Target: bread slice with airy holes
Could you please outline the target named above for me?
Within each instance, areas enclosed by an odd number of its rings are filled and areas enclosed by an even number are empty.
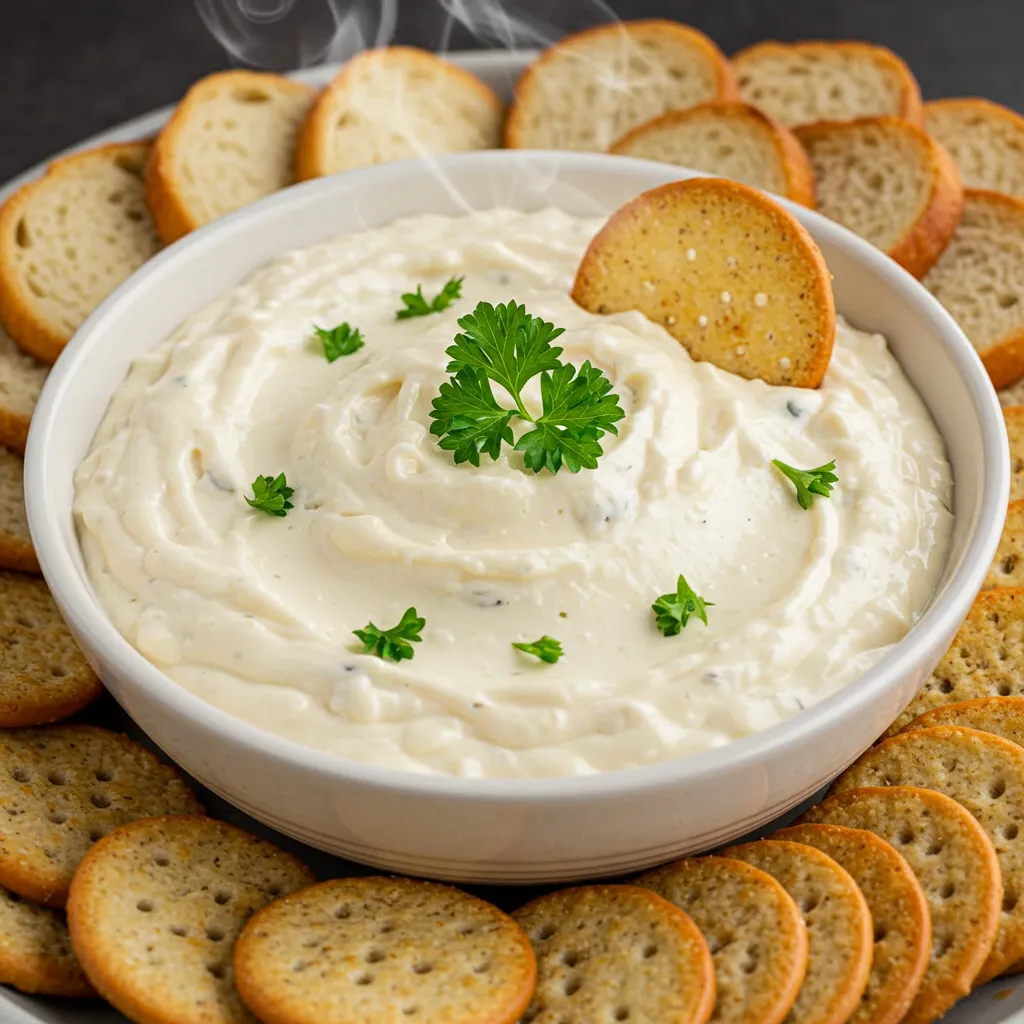
[[[300,129],[315,96],[313,88],[276,74],[237,70],[208,75],[190,88],[155,142],[146,177],[146,199],[161,237],[167,244],[222,215],[279,190],[294,182],[295,147]]]
[[[0,327],[0,444],[21,455],[25,452],[26,441],[32,415],[48,371],[47,365],[21,351],[2,327]]]
[[[956,163],[965,187],[991,190],[1024,198],[1024,117],[1011,109],[982,98],[955,98],[929,102],[924,105],[925,128],[950,154]]]
[[[797,138],[787,129],[755,107],[736,101],[711,101],[688,109],[671,111],[633,129],[613,143],[609,152],[682,166],[729,178],[785,197],[810,207],[815,204],[813,175],[807,156]]]
[[[671,21],[651,19],[605,24],[566,36],[539,56],[520,76],[505,130],[505,144],[511,148],[604,151],[628,131],[664,113],[713,100],[737,98],[730,64],[712,40],[697,30]]]
[[[0,447],[0,568],[38,574],[40,570],[30,535],[27,518],[23,480],[24,466],[21,458],[8,450]]]
[[[115,143],[62,158],[52,163],[44,176],[21,187],[0,209],[0,321],[20,348],[47,363],[53,363],[82,322],[106,296],[160,249],[160,242],[144,200],[143,176],[150,149],[149,142]]]
[[[794,129],[808,155],[815,179],[818,211],[865,237],[919,279],[930,269],[952,238],[963,209],[963,190],[955,165],[947,153],[919,127],[896,117],[882,116],[843,122],[823,122]]]
[[[496,93],[478,77],[430,52],[411,47],[397,46],[367,51],[350,60],[317,99],[303,124],[296,152],[296,174],[302,180],[378,163],[446,153],[499,147],[504,108]]]
[[[849,120],[867,116],[892,115],[921,124],[922,106],[919,87],[909,67],[895,54],[886,48],[858,41],[811,41],[789,43],[767,40],[736,53],[732,60],[740,96],[790,127],[822,121]]]
[[[573,299],[585,309],[601,315],[635,309],[670,332],[695,358],[749,379],[757,378],[774,385],[818,387],[829,365],[836,328],[834,302],[828,270],[817,245],[795,217],[763,193],[748,186],[722,178],[695,178],[667,184],[643,193],[614,213],[590,244],[579,265],[572,292]]]
[[[1004,389],[1024,376],[1024,201],[995,192],[967,189],[961,222],[943,254],[923,279],[923,283],[953,316],[978,352],[995,387]]]

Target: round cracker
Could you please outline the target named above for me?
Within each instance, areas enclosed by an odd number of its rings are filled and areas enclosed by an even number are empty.
[[[993,734],[1024,747],[1024,699],[1017,697],[987,697],[938,706],[920,715],[903,727],[902,732],[944,725],[962,726]]]
[[[83,998],[95,995],[73,952],[66,922],[60,912],[27,902],[16,894],[0,887],[0,984],[7,984],[29,994]]]
[[[949,796],[922,788],[898,786],[849,790],[829,798],[807,811],[799,823],[826,823],[867,830],[888,842],[903,856],[925,891],[932,925],[932,944],[929,962],[922,984],[902,1024],[931,1024],[968,993],[990,951],[998,929],[1002,887],[998,860],[991,842],[974,817]]]
[[[122,735],[84,724],[68,724],[0,733],[0,812],[0,858],[0,884],[28,899],[49,907],[64,907],[72,875],[89,847],[113,829],[138,818],[168,813],[202,814],[202,808],[179,771],[159,761],[150,751]]]
[[[771,839],[727,848],[725,855],[754,865],[772,876],[785,888],[802,912],[808,933],[808,965],[805,979],[788,1018],[791,1024],[844,1024],[857,1007],[866,987],[870,970],[873,932],[870,913],[865,898],[850,875],[834,860],[817,849],[797,843]]]
[[[1024,751],[1014,743],[992,734],[957,726],[940,726],[899,734],[869,750],[834,782],[833,792],[872,786],[893,785],[918,786],[943,792],[967,809],[981,824],[997,852],[1002,876],[1003,894],[998,936],[975,984],[981,984],[1003,972],[1024,955],[1024,836],[1018,835],[1024,824]]]
[[[0,635],[3,639],[3,658],[0,662],[0,728],[47,724],[68,717],[88,705],[103,692],[103,687],[68,630],[44,581],[0,570]]]
[[[696,178],[667,184],[641,194],[614,213],[592,241],[580,263],[571,295],[581,307],[601,315],[636,309],[671,333],[697,361],[705,361],[749,379],[757,378],[774,385],[818,387],[830,362],[836,328],[835,308],[828,269],[815,242],[795,217],[758,190],[737,182],[715,178]]]
[[[866,988],[857,1008],[849,1019],[849,1024],[899,1024],[917,994],[927,966],[931,941],[931,923],[925,893],[905,860],[887,843],[869,831],[825,824],[805,824],[783,829],[773,834],[774,839],[807,844],[828,855],[847,871],[861,889],[870,910],[874,930],[871,969]]]
[[[243,930],[236,947],[234,963],[236,982],[241,998],[265,1024],[348,1024],[405,1022],[411,1020],[444,1021],[448,1024],[510,1024],[519,1019],[530,998],[536,978],[536,963],[526,935],[510,917],[488,903],[448,886],[405,878],[367,877],[327,881],[275,902],[256,915]]]
[[[715,1024],[781,1024],[795,1002],[806,973],[808,957],[807,933],[800,910],[784,888],[769,874],[745,862],[724,857],[710,856],[680,860],[641,875],[634,883],[655,892],[682,909],[694,920],[708,943],[714,966],[717,992]]]
[[[704,1024],[713,1012],[716,991],[714,969],[709,948],[696,924],[680,909],[648,889],[622,885],[592,885],[557,891],[526,904],[512,915],[528,934],[537,955],[537,989],[522,1019],[523,1024],[558,1024],[563,1021],[656,1021],[662,1024]]]
[[[144,1024],[249,1024],[253,1019],[241,1003],[232,981],[232,950],[236,937],[252,914],[279,895],[312,884],[314,875],[292,855],[231,825],[205,817],[167,816],[136,820],[117,829],[92,847],[74,877],[68,903],[68,923],[74,948],[90,981],[105,999],[132,1020]]]

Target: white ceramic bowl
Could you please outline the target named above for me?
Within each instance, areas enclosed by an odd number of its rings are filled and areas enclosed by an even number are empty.
[[[637,869],[727,841],[776,817],[818,789],[871,743],[912,697],[948,645],[979,587],[995,550],[1009,493],[1006,436],[998,403],[976,354],[952,320],[918,283],[878,251],[832,222],[798,207],[790,206],[816,238],[834,275],[837,308],[858,328],[884,333],[945,437],[954,472],[956,526],[938,593],[917,625],[875,668],[831,698],[776,727],[718,750],[634,770],[563,780],[469,780],[398,772],[348,761],[302,747],[232,718],[174,683],[135,651],[108,621],[87,580],[72,520],[73,473],[130,361],[165,337],[179,322],[284,250],[425,211],[447,213],[503,205],[531,210],[551,203],[579,216],[607,213],[643,190],[682,176],[670,166],[602,155],[498,151],[364,169],[294,187],[195,232],[154,259],[102,304],[73,339],[48,380],[33,422],[26,463],[27,502],[32,534],[46,579],[79,642],[115,697],[159,746],[203,783],[259,820],[324,850],[384,868],[449,880],[507,882],[570,880]]]

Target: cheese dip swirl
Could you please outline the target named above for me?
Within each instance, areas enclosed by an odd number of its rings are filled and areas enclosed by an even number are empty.
[[[909,631],[936,586],[949,542],[951,476],[940,435],[882,339],[839,325],[831,366],[819,391],[772,387],[694,361],[668,333],[636,312],[600,317],[575,306],[568,294],[579,258],[602,222],[546,211],[489,210],[460,217],[421,216],[284,255],[201,312],[132,366],[76,475],[76,520],[88,574],[115,626],[143,655],[181,685],[241,719],[309,746],[358,760],[413,771],[487,777],[571,776],[629,768],[714,748],[776,724],[851,683]],[[625,413],[595,470],[532,473],[508,444],[497,461],[457,465],[429,431],[431,402],[448,376],[446,349],[478,301],[523,303],[529,312],[564,328],[562,361],[590,361],[606,373]],[[427,621],[413,659],[394,664],[364,653],[352,630],[395,625],[410,605]],[[650,606],[681,574],[710,603],[707,627],[694,616],[679,636],[661,636]],[[837,489],[804,511],[773,458],[803,469],[836,461]],[[397,321],[400,295],[421,285],[429,298],[453,275],[465,275],[462,298],[438,314]],[[286,518],[267,515],[245,504],[256,476],[283,472],[295,492]],[[329,363],[311,330],[344,322],[363,332],[364,347]],[[511,647],[545,634],[559,639],[566,653],[552,666]],[[539,377],[523,392],[528,410],[540,408]],[[760,291],[738,266],[736,293]]]

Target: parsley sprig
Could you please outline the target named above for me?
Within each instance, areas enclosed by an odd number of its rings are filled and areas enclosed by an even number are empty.
[[[275,477],[271,475],[258,475],[252,483],[253,497],[244,496],[249,506],[277,517],[283,517],[294,507],[290,500],[294,493],[294,489],[287,486],[285,474],[282,473]]]
[[[410,607],[405,612],[397,625],[384,631],[371,622],[362,629],[353,632],[364,644],[364,653],[371,653],[382,659],[397,662],[413,658],[414,654],[412,643],[421,642],[421,632],[425,625],[425,619],[418,616],[415,607]]]
[[[314,325],[314,331],[323,344],[323,353],[328,362],[332,363],[342,356],[353,354],[364,346],[364,340],[359,329],[354,329],[346,322],[331,329],[325,329]]]
[[[481,301],[473,312],[457,320],[463,331],[446,351],[451,360],[446,369],[455,375],[441,385],[439,396],[433,400],[431,433],[439,437],[441,449],[453,451],[455,462],[479,466],[481,452],[497,461],[503,444],[513,444],[512,417],[535,424],[515,445],[527,467],[537,473],[546,468],[554,474],[565,464],[573,474],[582,468],[595,469],[603,450],[599,442],[605,433],[618,434],[614,424],[625,415],[603,372],[586,361],[577,372],[571,364],[559,362],[562,349],[551,344],[564,330],[527,313],[525,307],[512,301],[496,306]],[[521,393],[528,381],[541,374],[542,414],[535,419],[525,407]],[[516,409],[507,409],[497,403],[491,390],[491,380],[510,394]]]
[[[536,657],[545,663],[552,664],[556,663],[564,653],[560,641],[545,635],[533,642],[513,642],[512,647]]]
[[[799,470],[776,459],[771,463],[776,467],[795,485],[797,499],[801,509],[809,510],[814,495],[830,498],[834,485],[839,481],[834,472],[836,464],[834,460],[822,466],[808,470]]]
[[[452,277],[444,285],[441,290],[429,303],[423,295],[422,285],[418,285],[415,292],[402,294],[401,298],[405,308],[396,312],[396,318],[400,320],[429,315],[446,309],[452,302],[461,297],[461,288],[464,277]]]
[[[677,589],[675,593],[664,594],[657,599],[652,606],[656,619],[657,628],[665,637],[678,635],[687,624],[692,614],[700,619],[706,627],[708,623],[706,608],[715,606],[713,602],[706,601],[695,592],[687,582],[684,576],[680,574],[677,581]]]

